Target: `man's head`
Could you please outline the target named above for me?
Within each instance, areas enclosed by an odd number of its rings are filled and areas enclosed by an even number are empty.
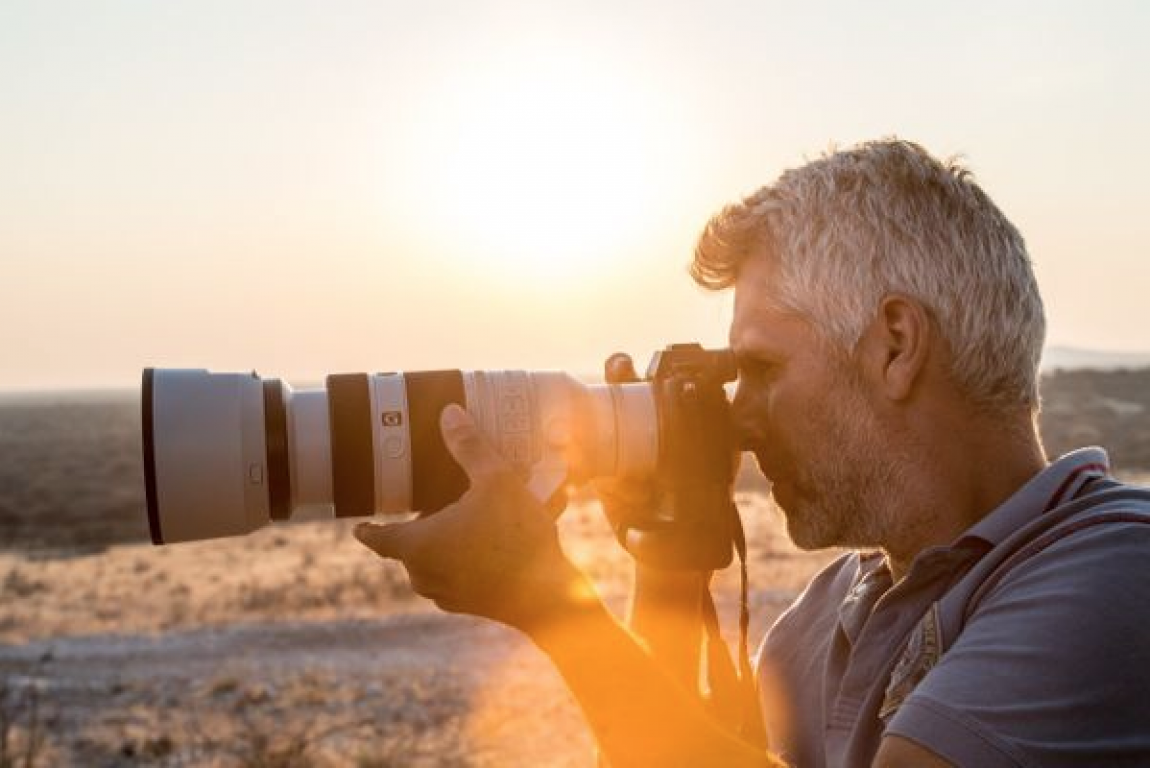
[[[770,299],[780,307],[806,318],[832,345],[847,353],[853,348],[885,295],[899,293],[921,301],[951,349],[951,376],[972,400],[991,409],[1038,406],[1037,369],[1045,334],[1043,306],[1021,235],[960,164],[936,160],[915,143],[885,139],[834,153],[786,172],[776,181],[712,217],[699,241],[691,271],[696,280],[710,289],[733,286],[745,261],[760,257],[771,265]]]
[[[1017,424],[1037,411],[1037,367],[1045,330],[1042,305],[1021,236],[961,167],[937,161],[915,144],[883,140],[830,155],[783,174],[778,181],[714,216],[700,239],[692,271],[698,281],[709,288],[736,287],[736,304],[730,342],[740,358],[740,383],[734,409],[746,442],[775,486],[775,496],[786,513],[792,536],[800,546],[885,546],[892,530],[905,525],[905,501],[914,497],[912,469],[947,435],[932,427],[961,410],[988,416],[990,424]]]

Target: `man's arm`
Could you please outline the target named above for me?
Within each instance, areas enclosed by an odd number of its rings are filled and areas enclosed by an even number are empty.
[[[415,589],[445,610],[483,616],[522,630],[552,659],[582,707],[603,752],[614,768],[633,766],[776,766],[765,753],[741,741],[707,716],[698,699],[663,670],[601,604],[587,580],[562,553],[553,520],[506,463],[487,445],[463,410],[449,406],[442,420],[445,443],[471,479],[471,489],[457,502],[426,518],[386,526],[362,524],[355,535],[381,556],[402,561]]]
[[[664,570],[645,565],[641,559],[635,559],[631,598],[627,618],[628,627],[643,642],[653,658],[675,679],[688,689],[697,692],[703,639],[702,600],[710,580],[711,572]],[[602,481],[595,484],[595,490],[601,501],[606,517],[615,525],[655,506],[658,500],[658,490],[651,481],[629,480]]]
[[[628,620],[629,629],[642,640],[650,654],[671,676],[688,690],[698,692],[703,633],[701,606],[703,592],[707,587],[711,574],[693,571],[679,572],[658,570],[636,563],[634,581]]]
[[[598,601],[577,615],[544,628],[529,630],[530,636],[555,664],[580,703],[602,751],[612,768],[631,766],[759,766],[778,765],[763,752],[743,742],[707,715],[698,696],[675,680],[635,640]]]
[[[627,618],[628,627],[644,644],[651,657],[674,679],[694,694],[698,695],[703,637],[702,602],[711,577],[710,572],[672,571],[645,566],[642,557],[635,557],[631,597]],[[595,483],[594,487],[606,517],[617,530],[624,522],[645,517],[659,503],[660,491],[652,479],[629,478],[602,480]],[[613,384],[639,381],[630,356],[616,353],[605,362],[605,379]],[[641,546],[644,541],[632,542]]]

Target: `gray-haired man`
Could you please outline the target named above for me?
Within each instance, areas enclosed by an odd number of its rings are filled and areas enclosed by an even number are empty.
[[[733,407],[738,430],[769,480],[795,543],[807,548],[838,546],[855,549],[822,572],[768,634],[758,667],[772,758],[715,721],[688,690],[681,667],[692,646],[652,621],[649,651],[616,623],[563,554],[550,519],[458,408],[443,417],[444,438],[473,481],[468,495],[436,516],[357,532],[379,554],[403,560],[416,588],[446,609],[487,616],[523,630],[553,659],[579,700],[611,765],[763,765],[777,759],[799,765],[1150,765],[1150,494],[1108,480],[1105,454],[1095,448],[1048,463],[1036,430],[1038,361],[1044,336],[1043,307],[1021,236],[962,168],[935,160],[917,145],[889,139],[834,153],[796,169],[711,220],[698,245],[692,273],[706,287],[736,289],[730,343],[739,360],[739,384]],[[699,579],[665,580],[639,569],[637,600],[692,610]]]

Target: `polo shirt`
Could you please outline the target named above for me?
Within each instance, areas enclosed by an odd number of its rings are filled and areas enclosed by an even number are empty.
[[[1050,465],[949,545],[926,549],[914,559],[904,579],[894,584],[882,553],[848,553],[822,571],[769,631],[758,654],[758,681],[771,750],[795,766],[869,766],[884,734],[900,734],[960,766],[1107,766],[1150,765],[1150,492],[1110,480],[1106,452],[1092,447],[1070,453]]]

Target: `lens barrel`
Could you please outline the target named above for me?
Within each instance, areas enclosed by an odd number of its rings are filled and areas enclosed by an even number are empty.
[[[659,453],[658,415],[648,382],[587,386],[560,372],[442,370],[379,374],[338,374],[327,377],[324,388],[296,391],[277,379],[261,380],[256,374],[214,373],[205,370],[148,368],[142,374],[142,413],[145,489],[150,535],[156,545],[247,533],[274,520],[286,520],[299,507],[321,505],[338,518],[410,511],[434,512],[462,496],[469,482],[442,439],[438,421],[445,406],[454,403],[468,409],[486,438],[526,477],[545,472],[533,490],[562,487],[569,469],[583,478],[654,471]],[[567,468],[564,450],[571,443],[578,445],[582,466]]]

